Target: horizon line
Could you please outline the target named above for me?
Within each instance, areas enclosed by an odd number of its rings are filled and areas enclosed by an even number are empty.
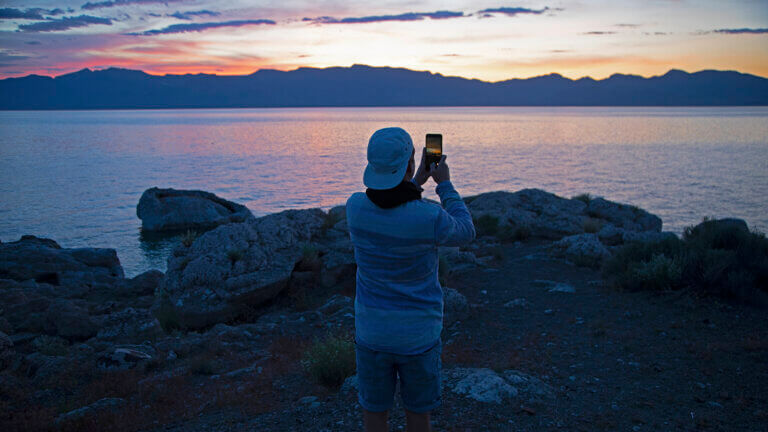
[[[206,75],[217,77],[246,77],[262,71],[294,72],[303,69],[309,69],[322,70],[339,68],[344,69],[350,69],[354,67],[364,67],[374,69],[392,69],[431,74],[448,78],[458,78],[489,83],[497,83],[516,79],[525,80],[556,75],[572,81],[578,81],[584,79],[590,79],[594,81],[603,81],[617,75],[639,77],[645,79],[660,77],[674,71],[679,71],[689,74],[711,71],[718,72],[731,72],[767,79],[768,77],[731,69],[703,69],[692,72],[672,67],[662,74],[646,76],[639,74],[615,72],[604,78],[597,79],[587,75],[576,78],[572,78],[556,72],[526,77],[512,77],[496,81],[490,81],[458,75],[446,75],[428,70],[417,70],[404,67],[384,66],[377,66],[355,63],[349,66],[329,66],[325,67],[299,66],[294,69],[261,68],[246,74],[221,74],[200,72],[179,74],[169,73],[160,74],[148,72],[143,70],[114,66],[90,66],[57,75],[42,75],[35,73],[20,76],[0,78],[1,81],[37,76],[55,79],[63,76],[85,71],[96,72],[114,69],[140,72],[153,77]]]

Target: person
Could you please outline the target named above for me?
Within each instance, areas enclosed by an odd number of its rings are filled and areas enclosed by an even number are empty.
[[[368,190],[350,195],[346,205],[347,222],[357,264],[355,308],[355,339],[359,402],[363,410],[365,431],[388,431],[388,413],[393,405],[395,390],[399,379],[400,395],[405,412],[408,431],[430,431],[430,412],[439,406],[441,401],[440,379],[442,343],[443,292],[438,277],[438,246],[459,246],[474,240],[475,229],[468,209],[450,181],[450,172],[444,154],[436,166],[426,166],[426,152],[422,151],[421,163],[416,170],[414,160],[415,151],[410,135],[401,128],[392,127],[378,130],[370,138],[367,150],[368,163],[362,179]],[[441,205],[421,199],[422,186],[430,177],[434,180]]]

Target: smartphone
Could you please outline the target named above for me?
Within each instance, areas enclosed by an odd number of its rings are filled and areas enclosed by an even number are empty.
[[[430,167],[432,163],[438,164],[441,158],[442,154],[442,134],[426,134],[426,159],[427,167]]]

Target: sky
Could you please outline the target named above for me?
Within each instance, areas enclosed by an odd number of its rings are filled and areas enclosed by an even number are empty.
[[[492,81],[559,73],[573,79],[588,76],[599,79],[618,73],[658,76],[673,68],[692,72],[705,69],[733,70],[768,77],[768,0],[662,0],[408,1],[283,0],[279,1],[211,0],[134,0],[24,1],[0,0],[0,78],[37,74],[55,76],[86,68],[97,69],[112,67],[138,69],[153,74],[209,73],[223,75],[244,75],[260,69],[292,70],[301,67],[350,66],[354,64],[397,67]]]

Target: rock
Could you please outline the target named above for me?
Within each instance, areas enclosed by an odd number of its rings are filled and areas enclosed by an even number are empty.
[[[349,297],[337,294],[335,294],[323,305],[316,310],[326,316],[331,316],[342,310],[346,312],[350,311],[354,312],[353,300]]]
[[[660,232],[662,227],[662,221],[659,217],[637,207],[630,205],[612,202],[599,197],[590,200],[586,212],[589,216],[604,219],[616,226],[631,231],[653,231]]]
[[[300,398],[297,402],[297,403],[302,404],[309,404],[318,400],[318,397],[316,396],[307,396]]]
[[[550,250],[554,256],[563,257],[577,265],[582,266],[595,267],[599,266],[603,259],[607,258],[611,254],[608,250],[599,240],[596,234],[585,233],[566,237],[552,244]]]
[[[62,248],[53,240],[27,235],[23,235],[18,241],[0,244],[0,278],[9,279],[20,281],[30,280],[55,286],[72,286],[99,283],[112,283],[114,279],[124,277],[124,272],[114,249],[94,248],[76,248],[72,249]]]
[[[538,189],[525,189],[514,193],[498,191],[481,194],[471,198],[468,207],[475,219],[487,215],[498,219],[498,228],[513,230],[519,228],[527,229],[532,236],[556,240],[568,235],[583,233],[583,212],[586,206],[583,202],[576,200],[569,200]]]
[[[146,309],[137,309],[129,307],[119,311],[106,315],[102,321],[96,336],[99,340],[126,343],[137,343],[146,340],[152,340],[161,337],[164,333],[158,320]]]
[[[55,422],[58,426],[66,423],[85,419],[106,411],[117,411],[127,402],[121,398],[103,398],[87,406],[76,409],[60,415]]]
[[[349,393],[349,392],[358,390],[358,375],[352,375],[354,376],[347,377],[342,385],[340,389],[340,393],[343,394]]]
[[[129,285],[132,291],[135,296],[149,295],[153,295],[162,280],[166,276],[163,272],[153,269],[140,274],[129,280]]]
[[[167,275],[161,282],[153,309],[162,315],[171,317],[178,326],[189,329],[200,329],[218,323],[231,321],[274,297],[284,289],[297,263],[302,258],[302,249],[321,229],[327,215],[318,209],[305,210],[290,210],[245,222],[223,225],[200,236],[189,248],[178,247],[169,258]]]
[[[469,308],[467,300],[465,296],[456,290],[448,287],[443,287],[443,301],[444,305],[443,310],[443,318],[444,326],[449,326],[457,321],[464,320],[468,316]]]
[[[533,283],[536,286],[544,288],[549,292],[575,293],[575,287],[567,283],[562,282],[558,282],[547,280],[534,280]]]
[[[137,215],[142,221],[142,229],[149,231],[182,230],[189,229],[206,229],[229,223],[243,222],[254,218],[249,209],[242,205],[221,198],[209,192],[194,190],[161,189],[154,187],[145,191],[142,195],[137,206]]]
[[[513,308],[514,307],[519,307],[526,308],[531,304],[524,298],[516,298],[504,304],[505,307]]]
[[[517,390],[518,397],[524,400],[528,403],[541,403],[546,402],[555,398],[555,393],[553,388],[537,378],[519,371],[513,370],[505,370],[502,374],[505,380]]]
[[[130,345],[117,347],[99,358],[96,365],[101,369],[106,370],[125,370],[135,367],[138,363],[152,359],[154,354],[154,349],[145,345]]]
[[[14,363],[12,369],[19,374],[32,378],[39,382],[45,381],[53,375],[62,371],[65,365],[70,361],[65,358],[58,356],[51,356],[36,352],[23,357],[20,361]]]
[[[511,386],[506,380],[490,369],[484,368],[479,369],[472,369],[458,370],[464,376],[457,381],[453,387],[454,392],[475,400],[486,403],[494,403],[499,404],[506,398],[517,396],[517,389]]]
[[[87,310],[77,305],[73,301],[63,300],[55,300],[48,308],[45,314],[45,332],[52,335],[57,335],[71,341],[83,340],[88,339],[96,335],[98,330],[96,323],[89,315]]]
[[[597,233],[599,240],[604,244],[610,246],[620,245],[625,242],[624,237],[626,231],[611,224],[605,224]]]

